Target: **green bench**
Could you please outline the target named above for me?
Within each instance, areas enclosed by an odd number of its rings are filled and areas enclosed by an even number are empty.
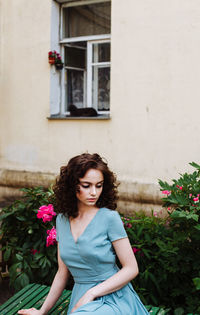
[[[18,310],[25,308],[29,308],[33,307],[40,308],[44,301],[47,294],[48,294],[50,287],[45,285],[35,284],[29,284],[17,293],[6,302],[0,306],[0,315],[16,315]],[[71,291],[67,290],[64,290],[63,293],[55,305],[52,309],[48,314],[58,315],[66,315],[71,295]],[[150,315],[162,315],[169,314],[168,310],[161,309],[158,307],[146,306],[147,309]]]

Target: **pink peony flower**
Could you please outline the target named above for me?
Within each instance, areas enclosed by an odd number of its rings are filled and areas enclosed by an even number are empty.
[[[51,230],[47,230],[47,236],[48,234],[46,241],[46,247],[50,247],[48,246],[53,245],[56,243],[56,230],[54,226],[53,227]]]
[[[163,189],[162,194],[169,195],[171,194],[171,191],[165,190],[164,191]]]
[[[189,195],[189,198],[193,197],[192,196],[191,192]]]
[[[56,213],[54,211],[53,205],[51,204],[47,205],[49,206],[44,205],[40,207],[38,211],[37,216],[38,219],[42,218],[43,222],[51,221],[54,215],[55,217]]]
[[[179,189],[182,190],[184,188],[181,186],[179,186]]]
[[[132,247],[132,249],[134,253],[134,254],[140,251],[141,250],[135,247]]]
[[[195,202],[198,202],[199,201],[199,197],[197,197],[193,198],[194,203]]]

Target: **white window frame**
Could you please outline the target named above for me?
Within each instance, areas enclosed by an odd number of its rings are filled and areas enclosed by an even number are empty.
[[[109,113],[109,109],[108,111],[99,111],[97,107],[98,105],[93,104],[92,99],[92,70],[93,66],[106,67],[110,67],[111,62],[92,62],[92,56],[93,58],[92,52],[93,44],[110,43],[110,40],[106,39],[102,40],[96,40],[88,41],[87,44],[87,85],[87,106],[95,108],[98,112],[99,114],[108,113]],[[97,89],[96,90],[97,92]]]
[[[92,62],[92,45],[95,43],[101,43],[110,42],[111,38],[110,34],[93,35],[87,36],[83,36],[66,38],[62,38],[63,32],[63,9],[67,7],[71,7],[75,6],[91,4],[107,2],[112,2],[109,0],[87,0],[85,1],[76,1],[68,3],[63,4],[61,10],[60,36],[61,41],[60,39],[59,43],[61,47],[61,56],[64,61],[64,50],[65,46],[69,43],[85,41],[87,42],[87,67],[86,71],[87,75],[87,78],[84,78],[84,93],[84,103],[85,107],[92,107],[96,109],[99,114],[109,114],[111,110],[105,111],[98,111],[92,103],[92,67],[96,64]],[[67,103],[66,98],[66,86],[65,77],[66,69],[70,67],[64,67],[61,76],[61,114],[67,115],[71,114],[65,109]],[[105,62],[97,63],[99,65],[109,67],[111,64],[110,60],[109,62]]]

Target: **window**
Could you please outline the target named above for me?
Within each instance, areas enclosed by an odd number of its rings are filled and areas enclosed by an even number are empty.
[[[85,1],[75,1],[63,4],[62,7],[61,30],[61,49],[64,62],[64,67],[62,73],[62,113],[69,116],[69,106],[74,105],[78,108],[92,107],[97,111],[99,115],[108,114],[110,109],[110,44],[111,22],[111,3],[107,0],[91,0]]]

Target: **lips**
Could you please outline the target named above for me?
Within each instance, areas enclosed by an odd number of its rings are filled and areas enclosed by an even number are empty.
[[[92,202],[96,201],[96,198],[91,198],[87,199],[88,201]]]

